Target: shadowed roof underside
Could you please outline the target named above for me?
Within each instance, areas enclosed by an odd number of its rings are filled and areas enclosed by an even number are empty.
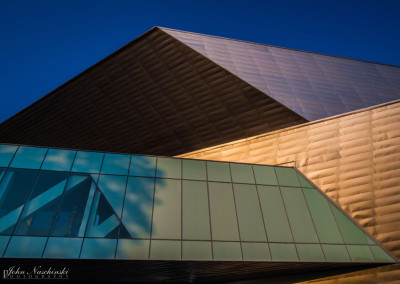
[[[154,28],[140,37],[58,88],[0,125],[0,142],[107,151],[165,155],[175,155],[274,130],[307,122],[303,117],[271,98],[170,35],[159,28]]]

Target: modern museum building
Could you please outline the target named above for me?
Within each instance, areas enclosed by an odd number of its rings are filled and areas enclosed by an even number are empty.
[[[3,279],[28,278],[68,279],[75,281],[285,283],[386,283],[400,280],[400,67],[163,28],[155,27],[2,123],[0,127],[0,265]]]

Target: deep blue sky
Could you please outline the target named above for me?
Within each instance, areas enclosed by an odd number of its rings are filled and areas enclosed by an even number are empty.
[[[0,0],[0,123],[8,118],[154,26],[160,26],[298,49],[392,64],[400,66],[400,0],[346,0],[321,0],[317,1],[301,0],[280,0],[270,1],[240,0],[209,1],[185,0],[178,1],[134,0]]]

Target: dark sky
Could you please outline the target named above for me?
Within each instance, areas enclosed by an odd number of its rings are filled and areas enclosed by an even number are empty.
[[[302,0],[257,1],[253,0],[201,0],[159,1],[153,0],[17,0],[0,0],[0,122],[5,120],[154,26],[159,26],[250,41],[310,51],[391,64],[400,65],[400,0],[346,0],[320,0],[316,1]]]

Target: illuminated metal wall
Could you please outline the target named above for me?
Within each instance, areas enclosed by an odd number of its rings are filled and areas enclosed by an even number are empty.
[[[400,257],[400,212],[399,208],[400,196],[400,101],[390,103],[306,124],[299,127],[293,127],[253,137],[186,154],[181,157],[266,164],[295,163],[296,167],[323,190],[328,196],[338,204],[364,228],[370,233],[398,258]],[[392,279],[400,279],[400,270],[394,268],[389,272],[379,274]],[[379,273],[372,271],[369,276],[371,280],[376,278]]]

